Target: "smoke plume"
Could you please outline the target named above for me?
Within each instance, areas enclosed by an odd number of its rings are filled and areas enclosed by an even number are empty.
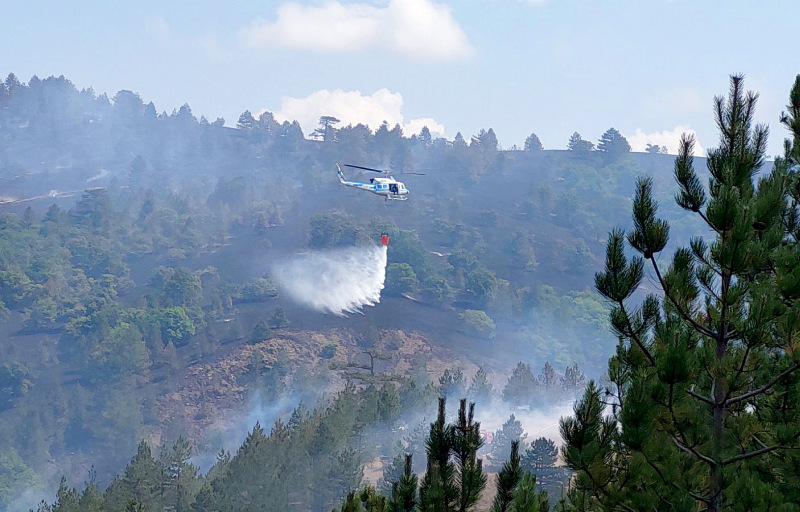
[[[380,293],[384,286],[387,257],[387,246],[368,246],[366,247],[355,247],[305,254],[288,261],[276,264],[272,270],[272,276],[286,294],[294,301],[317,311],[343,316],[347,313],[359,312],[365,306],[373,306],[380,301]]]

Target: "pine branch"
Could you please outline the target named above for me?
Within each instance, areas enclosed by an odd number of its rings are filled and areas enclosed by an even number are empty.
[[[669,435],[675,445],[678,449],[699,459],[705,462],[710,465],[717,465],[717,462],[707,456],[702,454],[693,448],[684,445],[673,435]]]
[[[699,332],[705,336],[713,339],[717,339],[715,333],[701,325],[679,306],[676,300],[672,296],[658,268],[655,258],[651,256],[649,259],[651,261],[657,277],[665,295],[673,305],[681,317],[688,322]]]
[[[779,446],[774,446],[770,447],[766,447],[746,453],[741,454],[726,460],[722,461],[721,465],[726,465],[743,460],[762,455],[768,453],[772,452],[780,448]]]
[[[745,365],[751,349],[751,345],[747,343],[746,349],[744,354],[740,365],[735,376],[734,377],[731,382],[736,383],[740,377],[744,372]],[[723,404],[728,399],[733,391],[733,389],[729,389],[723,401]]]
[[[706,498],[686,489],[681,488],[677,483],[668,481],[661,470],[657,466],[647,455],[643,453],[646,461],[662,480],[665,485],[670,485],[675,489],[679,491],[687,492],[692,498],[705,504],[710,506],[711,500],[708,498]],[[667,501],[665,500],[659,496],[662,501]]]
[[[796,370],[800,369],[800,363],[798,363],[793,366],[785,370],[772,380],[763,386],[737,397],[728,399],[723,402],[723,406],[726,406],[743,401],[766,392],[785,377],[790,375]]]
[[[630,322],[630,317],[625,308],[623,301],[619,301],[618,303],[622,312],[626,319],[626,324],[629,330],[629,336],[636,344],[642,351],[652,366],[655,366],[655,359],[653,355],[648,350],[636,331],[633,328]]]
[[[713,400],[698,394],[691,390],[687,390],[687,393],[691,396],[709,405],[714,406],[715,404]]]

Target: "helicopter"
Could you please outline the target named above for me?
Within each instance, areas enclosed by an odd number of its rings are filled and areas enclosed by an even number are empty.
[[[344,166],[373,172],[382,173],[384,177],[371,178],[369,183],[349,181],[346,179],[339,164],[337,163],[337,173],[340,183],[344,185],[369,191],[375,194],[383,197],[387,200],[404,200],[408,199],[409,190],[405,187],[404,183],[397,181],[390,175],[391,171],[377,169],[355,165],[348,164],[344,164]],[[406,172],[402,174],[425,175],[422,173],[410,172]]]

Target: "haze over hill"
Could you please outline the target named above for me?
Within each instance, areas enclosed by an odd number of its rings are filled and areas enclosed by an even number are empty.
[[[325,412],[305,416],[292,410],[302,402],[309,411],[333,399],[369,401],[352,388],[391,395],[385,417],[364,419],[314,446],[334,463],[355,442],[351,433],[395,429],[390,439],[410,445],[421,442],[396,429],[403,408],[422,403],[423,417],[404,421],[407,430],[433,421],[436,394],[446,393],[454,404],[483,371],[488,387],[477,406],[486,406],[486,423],[495,429],[510,415],[551,418],[526,428],[532,437],[556,420],[587,378],[600,378],[617,343],[608,326],[608,307],[591,288],[602,261],[606,234],[616,225],[628,225],[634,175],[651,174],[660,198],[672,197],[671,157],[658,152],[632,153],[624,137],[611,127],[596,144],[577,135],[566,151],[545,151],[532,133],[524,150],[501,150],[491,127],[467,137],[435,138],[425,127],[413,135],[385,124],[375,131],[329,120],[307,139],[298,124],[244,111],[235,129],[197,118],[188,104],[170,115],[158,114],[153,104],[126,89],[109,98],[76,88],[64,77],[35,78],[24,84],[11,74],[0,89],[0,181],[2,185],[0,253],[0,465],[0,504],[5,507],[25,488],[22,507],[51,495],[62,473],[70,486],[82,485],[90,468],[101,491],[122,471],[142,439],[168,452],[180,435],[203,455],[238,446],[242,430],[225,422],[260,408],[272,410],[261,421],[295,418],[295,424],[318,429]],[[409,201],[385,202],[369,194],[339,186],[334,163],[350,162],[401,171],[424,170],[426,175],[402,177],[411,192]],[[674,220],[673,240],[681,241],[693,226],[682,211],[665,203],[664,208]],[[396,454],[387,441],[365,450],[385,467]],[[390,233],[389,251],[375,247],[380,232]],[[367,182],[369,177],[356,173],[348,178]]]

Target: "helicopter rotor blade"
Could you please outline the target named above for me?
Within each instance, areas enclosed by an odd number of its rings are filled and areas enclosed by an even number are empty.
[[[355,168],[374,172],[383,173],[387,173],[390,171],[386,170],[382,170],[366,167],[355,165],[347,164],[343,164],[347,167]]]
[[[416,175],[426,175],[426,173],[412,172],[403,172],[399,174]]]

